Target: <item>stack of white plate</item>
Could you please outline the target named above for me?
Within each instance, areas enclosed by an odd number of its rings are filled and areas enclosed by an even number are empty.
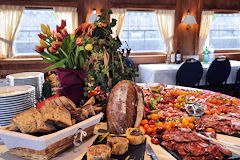
[[[11,86],[28,85],[34,86],[35,88],[35,95],[36,100],[37,100],[41,99],[42,95],[42,86],[44,82],[44,74],[41,72],[21,72],[23,73],[19,73],[11,74],[6,76],[8,83]]]
[[[35,97],[35,88],[32,86],[3,86],[5,87],[0,87],[0,126],[4,126],[10,124],[12,117],[30,108],[36,106],[34,105]]]

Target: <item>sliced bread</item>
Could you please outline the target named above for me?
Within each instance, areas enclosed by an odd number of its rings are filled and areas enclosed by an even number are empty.
[[[64,96],[59,96],[61,97],[56,97],[56,99],[60,100],[63,104],[65,108],[69,110],[70,111],[76,111],[77,110],[76,106],[73,101],[72,101],[68,98]]]
[[[37,115],[38,111],[33,108],[31,108],[23,112],[18,114],[12,118],[12,123],[19,128],[22,133],[36,133],[37,131],[37,122],[35,118]]]
[[[64,107],[62,106],[57,106],[54,101],[50,100],[52,101],[46,101],[44,106],[41,107],[40,111],[43,117],[43,121],[49,124],[54,124],[58,126],[63,128],[72,125],[71,116],[70,112]]]

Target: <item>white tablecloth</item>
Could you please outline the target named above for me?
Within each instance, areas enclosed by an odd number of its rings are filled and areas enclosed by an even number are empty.
[[[137,67],[139,67],[139,81],[142,83],[162,83],[170,85],[175,85],[176,83],[176,74],[181,64],[141,64]],[[231,64],[231,71],[227,81],[227,84],[234,84],[236,79],[236,75],[237,71],[240,67],[240,61],[231,60],[230,62]],[[206,75],[208,69],[210,65],[211,64],[203,64],[202,62],[203,69],[203,73],[202,77],[200,81],[200,85],[205,85]]]

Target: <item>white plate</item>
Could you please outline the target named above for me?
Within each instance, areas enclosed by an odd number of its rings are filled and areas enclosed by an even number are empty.
[[[18,73],[7,75],[6,78],[13,78],[20,79],[31,78],[43,76],[45,75],[41,72],[21,72],[23,73]]]
[[[35,106],[34,105],[33,103],[26,103],[25,105],[21,106],[14,106],[11,108],[3,108],[3,106],[0,110],[0,113],[3,113],[4,111],[4,113],[9,111],[10,112],[14,111],[14,110],[18,111],[19,110],[25,109],[31,107]]]
[[[2,102],[1,101],[0,106],[11,105],[16,105],[21,104],[27,102],[34,102],[34,98],[27,98],[20,100],[16,101]]]
[[[19,113],[29,109],[29,108],[33,108],[31,107],[25,107],[27,108],[23,108],[16,110],[12,110],[0,111],[0,115],[4,115],[8,113],[8,114]]]
[[[15,96],[27,93],[35,89],[34,88],[33,86],[6,86],[4,87],[0,87],[0,98],[9,97],[11,96]]]
[[[3,99],[0,98],[0,102],[2,103],[7,102],[19,101],[27,98],[35,98],[35,94],[28,94],[23,96],[17,97],[16,97],[5,99],[7,98]]]

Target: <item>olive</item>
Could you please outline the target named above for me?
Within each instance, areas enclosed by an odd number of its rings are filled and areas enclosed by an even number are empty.
[[[164,122],[166,118],[165,116],[161,116],[159,119],[159,121]]]
[[[164,130],[163,127],[157,127],[156,132],[157,134],[161,134]]]

